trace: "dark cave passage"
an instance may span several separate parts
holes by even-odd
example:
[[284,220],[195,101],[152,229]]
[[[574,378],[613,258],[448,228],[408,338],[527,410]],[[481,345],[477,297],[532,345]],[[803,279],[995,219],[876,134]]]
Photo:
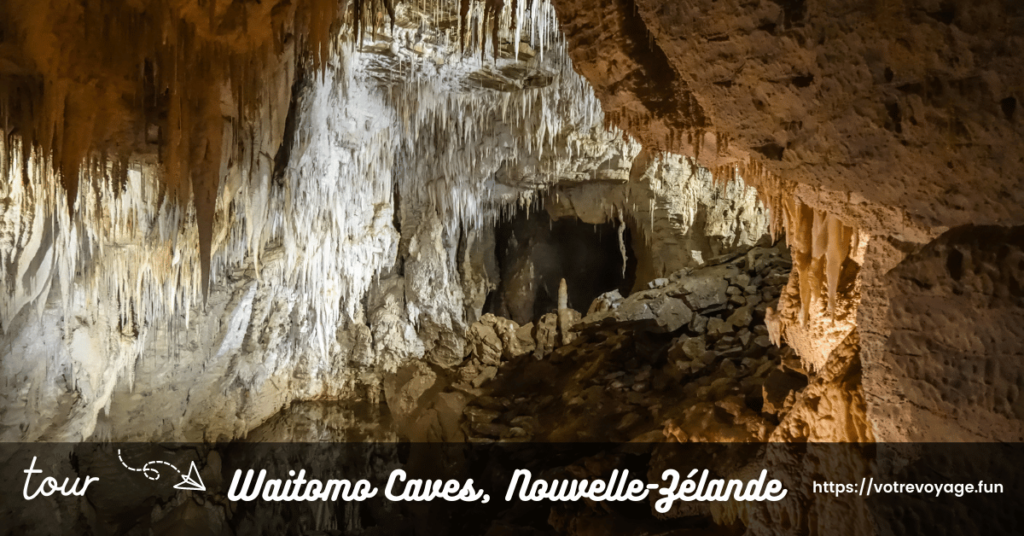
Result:
[[572,218],[551,219],[547,211],[533,205],[527,210],[517,212],[511,220],[500,222],[495,229],[496,251],[501,279],[499,286],[488,298],[484,311],[511,318],[519,323],[524,324],[558,308],[559,281],[564,278],[567,283],[569,307],[585,313],[594,299],[606,292],[617,290],[626,295],[633,286],[637,264],[629,228],[624,229],[622,239],[627,257],[624,271],[618,228],[613,222],[594,225]]

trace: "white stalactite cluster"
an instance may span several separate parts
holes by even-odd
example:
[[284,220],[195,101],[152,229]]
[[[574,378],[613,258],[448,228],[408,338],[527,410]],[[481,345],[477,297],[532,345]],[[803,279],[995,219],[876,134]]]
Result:
[[[394,32],[384,31],[377,41],[344,45],[322,73],[310,74],[295,97],[293,134],[284,150],[288,161],[275,163],[274,128],[288,108],[292,72],[271,72],[265,97],[269,104],[236,129],[225,120],[225,152],[213,239],[212,292],[202,305],[195,211],[162,196],[154,155],[134,155],[124,184],[111,179],[110,164],[85,165],[77,208],[72,217],[48,161],[37,154],[22,162],[20,147],[1,147],[0,218],[0,319],[2,323],[0,440],[104,438],[219,439],[241,436],[292,400],[343,396],[355,381],[371,382],[406,359],[446,352],[458,358],[467,321],[457,252],[461,235],[491,224],[558,183],[580,184],[628,174],[640,145],[604,128],[602,111],[587,82],[573,71],[549,3],[517,1],[514,31],[508,4],[498,18],[500,42],[511,42],[512,54],[479,54],[486,37],[482,4],[474,3],[469,19],[478,45],[461,52],[455,35],[434,30],[459,7],[439,4],[427,10],[400,4]],[[670,192],[681,180],[665,176],[666,168],[654,172],[666,217],[692,223],[700,200]],[[638,203],[599,202],[598,210],[654,219],[654,198]],[[767,229],[763,213],[730,216],[750,223],[746,240],[754,240]],[[723,196],[724,211],[754,194],[737,184]]]

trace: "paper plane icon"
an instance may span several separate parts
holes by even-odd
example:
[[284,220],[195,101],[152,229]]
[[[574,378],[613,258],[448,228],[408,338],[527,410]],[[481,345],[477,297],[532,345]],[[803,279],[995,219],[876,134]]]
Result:
[[187,475],[182,475],[182,481],[174,486],[175,489],[190,491],[207,491],[201,478],[198,470],[194,461],[193,460]]

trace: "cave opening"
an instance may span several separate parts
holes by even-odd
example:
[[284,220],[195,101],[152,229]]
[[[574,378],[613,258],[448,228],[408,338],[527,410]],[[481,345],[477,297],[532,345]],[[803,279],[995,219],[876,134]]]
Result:
[[628,226],[620,226],[611,221],[598,224],[586,223],[574,217],[552,218],[537,203],[497,223],[495,230],[495,247],[501,283],[488,296],[484,311],[512,319],[521,324],[530,322],[549,312],[557,310],[560,281],[564,278],[567,284],[567,307],[585,313],[594,299],[604,293],[615,290],[626,296],[634,284],[637,263]]

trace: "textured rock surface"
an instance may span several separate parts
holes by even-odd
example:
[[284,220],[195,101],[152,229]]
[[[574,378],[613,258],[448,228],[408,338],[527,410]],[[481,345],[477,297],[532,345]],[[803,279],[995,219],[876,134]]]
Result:
[[[1016,442],[1024,440],[1024,417],[1022,352],[1024,260],[1024,233],[1021,228],[979,227],[968,226],[954,229],[919,251],[906,257],[887,276],[888,317],[883,321],[890,333],[883,348],[865,358],[865,385],[871,413],[878,437],[887,441],[929,441],[938,438],[954,441],[994,440]],[[972,319],[969,324],[964,321],[965,314]]]
[[[706,166],[740,169],[757,187],[773,211],[773,231],[785,232],[796,266],[777,308],[767,312],[772,341],[790,343],[809,370],[824,371],[849,336],[858,330],[875,436],[888,440],[942,440],[951,437],[1016,441],[1019,431],[1012,409],[1018,388],[992,381],[968,401],[956,393],[972,381],[947,369],[992,370],[992,358],[964,346],[963,333],[988,333],[993,341],[1015,340],[1014,330],[993,326],[984,306],[966,303],[936,288],[930,311],[944,311],[941,323],[922,305],[904,311],[905,302],[918,304],[925,290],[886,282],[885,273],[950,227],[968,224],[1019,225],[1024,219],[1017,182],[1024,168],[1020,153],[1023,132],[1017,107],[1023,72],[1011,48],[1018,40],[1024,14],[1016,5],[995,1],[963,5],[923,0],[884,4],[873,2],[752,2],[632,0],[554,0],[575,66],[593,85],[610,121],[652,146],[694,156]],[[999,258],[1014,243],[981,239],[971,248],[982,258]],[[898,273],[916,270],[923,260],[914,260]],[[1016,318],[1016,305],[1007,305],[1005,318]],[[927,251],[945,248],[940,238]],[[948,347],[938,342],[953,337]]]
[[696,155],[709,165],[758,162],[774,175],[845,198],[833,211],[850,224],[872,233],[899,234],[907,224],[898,219],[902,212],[922,227],[970,223],[1020,223],[1021,194],[1015,183],[1021,171],[1020,149],[1024,135],[1016,109],[1023,75],[1013,50],[1024,15],[1016,5],[995,1],[956,5],[924,0],[882,5],[875,2],[741,2],[638,0],[554,0],[576,67],[594,84],[606,112],[615,122],[650,145]]

